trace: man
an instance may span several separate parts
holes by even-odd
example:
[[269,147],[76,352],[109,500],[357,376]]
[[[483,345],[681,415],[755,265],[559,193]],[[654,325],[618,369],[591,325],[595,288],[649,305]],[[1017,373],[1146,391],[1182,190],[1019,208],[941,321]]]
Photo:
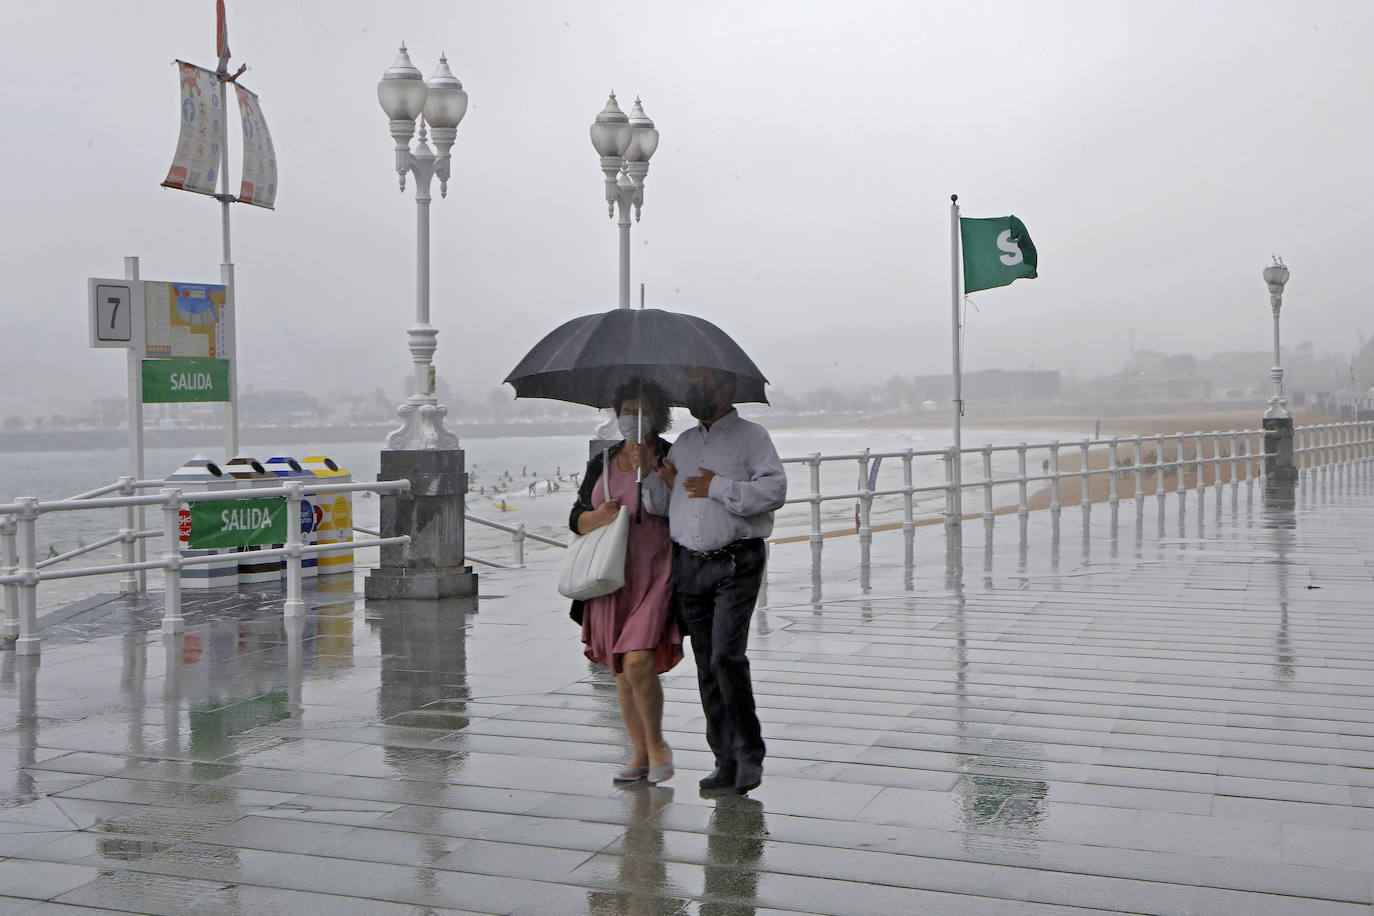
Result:
[[732,790],[744,794],[760,785],[765,748],[755,706],[746,651],[749,625],[764,571],[766,537],[772,533],[774,512],[785,501],[787,476],[767,430],[740,417],[733,407],[734,386],[730,375],[696,367],[689,372],[687,407],[700,424],[678,436],[658,474],[645,478],[645,508],[663,515],[665,504],[674,548],[675,604],[691,638],[707,725],[706,736],[715,757],[715,770],[699,782],[703,791]]

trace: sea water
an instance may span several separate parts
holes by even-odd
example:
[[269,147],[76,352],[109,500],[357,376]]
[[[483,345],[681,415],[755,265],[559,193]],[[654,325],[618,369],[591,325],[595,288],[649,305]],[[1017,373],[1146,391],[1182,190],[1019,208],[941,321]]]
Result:
[[[468,514],[562,541],[571,536],[566,523],[587,458],[590,435],[464,438],[461,444],[469,477]],[[126,449],[0,453],[0,501],[31,495],[45,501],[66,498],[110,484],[130,471]],[[783,459],[825,455],[942,450],[950,444],[950,431],[942,428],[774,428],[770,432]],[[76,548],[116,533],[123,525],[123,509],[44,513],[37,522],[37,550],[39,559]],[[292,445],[246,447],[243,451],[262,461],[278,456],[327,455],[359,481],[376,480],[382,446],[374,441],[331,443],[320,448]],[[43,582],[39,588],[39,609],[49,610],[98,592],[118,591],[117,575]],[[466,528],[467,555],[506,564],[513,562],[512,534],[470,521]],[[1063,430],[966,430],[965,448],[988,443],[1003,445],[1059,439],[1070,443],[1081,437]],[[821,483],[823,494],[854,493],[860,486],[858,460],[850,458],[822,463]],[[145,452],[145,479],[161,479],[183,465],[196,452],[182,448],[151,448]],[[777,514],[775,537],[805,535],[811,527],[810,505],[803,502],[786,506]],[[853,528],[857,502],[852,498],[822,503],[823,529]],[[934,455],[912,458],[914,486],[941,486],[945,480],[944,460]],[[904,510],[901,496],[875,498],[870,519],[875,526],[901,522]],[[882,461],[874,481],[877,490],[896,489],[903,485],[902,459],[890,456]],[[379,515],[378,500],[369,493],[354,496],[354,525],[376,529]],[[788,462],[789,500],[809,495],[811,471],[804,462]],[[916,517],[930,517],[944,510],[943,491],[915,495]],[[71,565],[120,563],[121,547],[116,543],[79,557]],[[1010,477],[1016,474],[1016,453],[994,453],[994,477]],[[526,541],[526,559],[530,564],[557,557],[557,549]],[[963,464],[965,481],[981,479],[981,459],[966,453]],[[145,529],[160,529],[162,521],[159,507],[145,509]],[[965,512],[983,508],[979,493],[966,489]],[[1015,500],[1014,486],[997,488],[997,504]],[[377,552],[360,551],[359,568],[376,565]],[[150,557],[162,551],[161,538],[147,540]],[[149,572],[149,587],[160,587],[159,573]],[[1028,472],[1040,473],[1038,456]],[[213,460],[222,456],[206,450]]]

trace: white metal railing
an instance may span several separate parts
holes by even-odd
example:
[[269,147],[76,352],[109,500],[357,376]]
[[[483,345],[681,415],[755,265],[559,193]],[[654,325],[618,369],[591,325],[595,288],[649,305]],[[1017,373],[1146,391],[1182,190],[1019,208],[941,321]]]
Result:
[[[302,557],[322,553],[411,543],[409,536],[368,538],[314,545],[304,543],[299,522],[302,502],[307,495],[366,491],[384,493],[409,491],[409,480],[307,485],[301,481],[286,480],[281,486],[186,493],[161,481],[136,481],[125,476],[117,483],[62,500],[42,501],[34,497],[21,497],[0,506],[0,581],[5,593],[4,617],[0,621],[0,635],[16,639],[16,650],[20,655],[38,654],[37,611],[37,587],[43,581],[123,573],[122,585],[130,583],[129,575],[159,568],[165,572],[163,632],[182,632],[181,568],[225,561],[222,553],[182,556],[179,513],[183,506],[206,501],[229,501],[281,497],[286,499],[287,537],[284,546],[254,550],[253,559],[285,558],[287,590],[284,612],[290,617],[305,613],[302,591]],[[127,526],[117,534],[42,561],[36,559],[36,521],[44,513],[123,508]],[[54,570],[50,567],[117,542],[124,543],[124,562]],[[154,560],[135,559],[134,545],[158,535],[162,538],[163,556]],[[162,528],[137,531],[133,525],[144,507],[159,507],[162,511]],[[137,490],[159,487],[157,495],[130,495]],[[117,491],[124,495],[112,497],[105,495]]]
[[[1142,502],[1150,489],[1161,505],[1169,492],[1185,493],[1190,479],[1194,490],[1244,481],[1253,482],[1264,476],[1266,430],[1250,429],[1059,441],[973,446],[961,450],[961,491],[978,496],[981,509],[953,518],[953,449],[813,454],[782,459],[785,466],[803,470],[808,491],[785,500],[785,506],[806,506],[810,512],[806,537],[818,562],[826,537],[854,531],[860,547],[860,570],[868,568],[871,554],[874,504],[881,499],[900,498],[902,531],[906,541],[907,565],[912,563],[914,531],[919,524],[943,523],[947,526],[980,517],[990,525],[999,514],[1029,515],[1034,500],[1055,513],[1062,511],[1064,483],[1071,481],[1079,488],[1078,504],[1086,509],[1093,504],[1093,479],[1107,478],[1105,501],[1115,507],[1123,498]],[[1300,471],[1374,458],[1374,421],[1361,421],[1297,427],[1294,431],[1294,461]],[[523,524],[509,526],[468,514],[466,520],[512,534],[516,568],[525,566],[524,541],[529,538],[559,548],[567,543],[526,531]],[[825,529],[824,504],[855,503],[856,513],[854,527]],[[834,487],[822,483],[836,474],[825,469],[847,464],[857,470],[858,485]],[[916,484],[915,464],[922,460],[942,462],[942,479]],[[883,483],[871,471],[882,460],[901,462],[901,483]],[[934,511],[917,511],[922,498],[936,496]],[[1060,463],[1067,453],[1075,455],[1078,467],[1068,470]],[[472,561],[499,568],[511,568],[497,562],[468,557]],[[1093,467],[1093,457],[1103,458],[1101,467]],[[1038,460],[1041,473],[1030,471]],[[775,540],[791,540],[776,533]]]
[[510,526],[469,514],[465,514],[466,520],[480,525],[511,534],[514,554],[514,565],[507,565],[473,556],[465,556],[465,560],[496,568],[525,568],[524,543],[526,539],[565,549],[569,543],[527,531],[523,522]]

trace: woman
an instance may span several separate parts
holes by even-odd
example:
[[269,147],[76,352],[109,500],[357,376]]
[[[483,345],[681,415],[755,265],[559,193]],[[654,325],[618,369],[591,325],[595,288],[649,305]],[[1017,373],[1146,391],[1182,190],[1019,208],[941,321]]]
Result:
[[673,775],[672,753],[661,732],[663,697],[658,675],[674,667],[683,657],[682,642],[671,607],[672,585],[672,547],[666,518],[637,510],[636,469],[642,465],[644,475],[656,472],[670,445],[660,435],[670,424],[669,406],[663,390],[653,383],[635,381],[617,388],[615,399],[617,418],[624,440],[608,450],[610,500],[605,497],[602,454],[594,456],[588,464],[569,523],[574,533],[585,534],[614,520],[622,505],[628,509],[631,522],[627,548],[625,586],[611,594],[573,604],[572,618],[582,623],[586,657],[614,671],[622,716],[633,745],[633,758],[612,778],[616,782],[664,782]]

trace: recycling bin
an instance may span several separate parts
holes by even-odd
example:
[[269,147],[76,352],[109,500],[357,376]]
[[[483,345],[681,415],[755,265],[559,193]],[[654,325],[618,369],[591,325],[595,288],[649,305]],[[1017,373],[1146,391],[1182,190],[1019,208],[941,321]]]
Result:
[[[318,501],[320,510],[317,515],[318,543],[322,546],[328,544],[346,544],[352,541],[352,493],[347,493],[319,494]],[[352,481],[351,472],[338,466],[334,461],[326,456],[307,456],[301,464],[304,469],[312,473],[320,483],[348,483]],[[322,550],[319,555],[318,572],[319,577],[335,575],[351,575],[353,571],[353,552],[350,547],[334,550]]]
[[[238,558],[232,550],[218,549],[192,549],[183,545],[180,553],[184,557],[219,555],[224,559],[210,563],[186,566],[181,569],[181,587],[188,589],[233,588],[238,585]],[[216,464],[201,454],[197,454],[165,478],[166,486],[180,488],[184,493],[236,489],[237,481]],[[188,508],[179,509],[179,539],[182,544],[189,545],[191,516]]]
[[[301,464],[290,456],[276,456],[268,459],[264,464],[265,470],[280,478],[314,481],[315,475],[303,469]],[[301,504],[301,515],[299,521],[302,543],[307,546],[318,544],[318,535],[316,521],[316,509],[317,497],[307,494]],[[301,557],[302,577],[307,578],[315,577],[318,572],[318,555],[308,552]]]
[[[277,582],[282,578],[285,563],[281,557],[254,558],[253,554],[262,550],[261,546],[237,547],[238,571],[239,586]],[[278,476],[267,471],[259,461],[247,456],[237,456],[228,462],[223,469],[229,476],[233,477],[240,488],[267,488],[279,486]]]

